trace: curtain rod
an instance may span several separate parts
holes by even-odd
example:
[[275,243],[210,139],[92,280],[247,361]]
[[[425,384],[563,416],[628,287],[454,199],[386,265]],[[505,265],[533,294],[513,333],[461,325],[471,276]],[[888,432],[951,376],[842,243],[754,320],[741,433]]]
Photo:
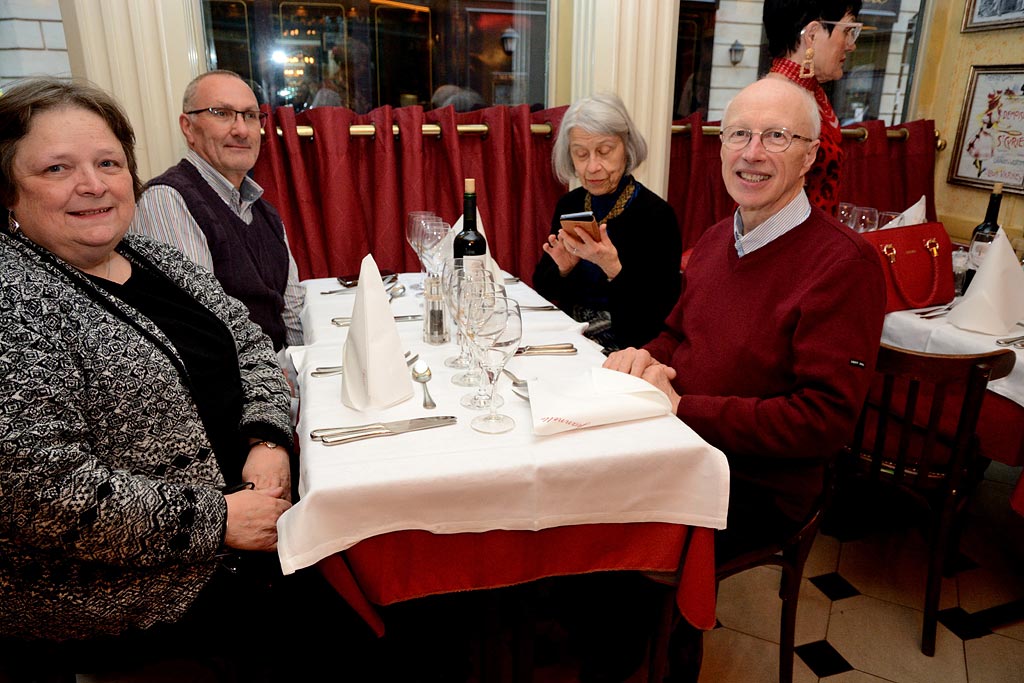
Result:
[[[486,135],[490,128],[485,124],[458,124],[456,128],[459,135]],[[349,134],[353,137],[373,137],[376,133],[375,124],[354,124],[349,127]],[[841,129],[844,138],[862,142],[868,139],[868,130],[863,127]],[[550,123],[535,123],[530,126],[532,135],[551,135],[553,129]],[[887,139],[904,140],[909,139],[909,132],[905,127],[894,130],[886,130]],[[438,124],[422,124],[422,136],[440,136],[442,131]],[[313,126],[300,125],[295,128],[299,137],[313,137]],[[691,133],[691,123],[683,125],[672,125],[671,131],[673,135]],[[702,126],[702,134],[708,136],[717,136],[721,131],[720,126]],[[941,138],[936,130],[936,149],[942,151],[946,146],[946,141]],[[399,127],[393,124],[392,132],[395,137],[399,136]],[[283,135],[282,128],[276,127],[278,137]]]

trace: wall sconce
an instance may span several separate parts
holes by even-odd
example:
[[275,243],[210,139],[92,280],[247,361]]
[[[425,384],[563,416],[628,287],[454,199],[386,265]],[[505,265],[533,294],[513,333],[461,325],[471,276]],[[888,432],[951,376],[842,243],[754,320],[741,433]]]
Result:
[[739,64],[742,60],[745,52],[745,48],[737,39],[729,49],[729,59],[732,65],[735,66]]
[[506,55],[512,56],[516,49],[520,34],[511,26],[502,33],[500,40],[501,39],[502,48]]

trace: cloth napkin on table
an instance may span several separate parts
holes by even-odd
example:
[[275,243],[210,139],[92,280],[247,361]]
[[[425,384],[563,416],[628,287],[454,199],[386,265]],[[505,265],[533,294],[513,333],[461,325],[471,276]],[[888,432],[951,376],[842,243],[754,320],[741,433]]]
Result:
[[372,256],[368,254],[362,261],[350,327],[342,353],[344,371],[342,377],[341,399],[344,405],[357,410],[376,409],[388,407],[413,397],[413,388],[411,375],[406,363],[396,324],[378,268]]
[[[477,231],[483,235],[486,241],[488,239],[486,258],[486,267],[491,273],[493,282],[500,285],[504,283],[504,276],[502,271],[495,260],[491,255],[491,244],[487,237],[479,210],[477,210]],[[444,240],[443,253],[446,259],[450,258],[454,251],[454,238],[463,229],[463,217],[461,215]]]
[[603,368],[590,368],[582,376],[536,379],[528,382],[534,434],[548,435],[566,431],[669,414],[671,410],[671,403],[665,394],[643,379],[624,373]]
[[982,263],[962,299],[947,316],[947,321],[959,328],[991,335],[1003,335],[1009,333],[1024,316],[1024,272],[1004,231],[1000,229],[994,241],[989,245]]
[[908,226],[921,224],[926,222],[926,199],[923,194],[918,201],[895,218],[878,229],[883,229]]

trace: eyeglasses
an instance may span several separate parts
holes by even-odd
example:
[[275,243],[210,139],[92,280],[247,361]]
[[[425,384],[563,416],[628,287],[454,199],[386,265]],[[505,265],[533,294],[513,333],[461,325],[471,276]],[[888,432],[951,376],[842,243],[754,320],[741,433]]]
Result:
[[228,108],[216,107],[209,107],[183,112],[187,115],[192,115],[206,113],[213,117],[215,121],[228,125],[233,124],[237,116],[241,116],[244,122],[248,125],[252,125],[257,124],[263,126],[266,122],[268,118],[268,114],[264,112],[252,110],[241,111]]
[[848,45],[855,44],[864,27],[864,23],[856,22],[832,21],[819,20],[820,24],[842,27]]
[[761,144],[767,152],[780,153],[789,149],[794,139],[798,139],[808,142],[814,142],[814,139],[795,134],[784,128],[767,129],[759,133],[736,126],[730,126],[723,129],[720,134],[721,141],[724,146],[733,150],[741,150],[747,147],[755,135],[760,136]]

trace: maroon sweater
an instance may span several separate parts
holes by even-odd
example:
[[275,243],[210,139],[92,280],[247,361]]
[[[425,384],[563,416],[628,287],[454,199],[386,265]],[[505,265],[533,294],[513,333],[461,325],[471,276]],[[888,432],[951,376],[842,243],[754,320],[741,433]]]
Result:
[[682,297],[666,321],[669,329],[645,347],[660,361],[677,369],[674,387],[682,396],[677,414],[686,424],[728,456],[733,480],[768,490],[775,504],[791,520],[803,517],[821,490],[821,465],[850,438],[871,380],[880,339],[885,303],[885,286],[878,258],[864,239],[815,208],[806,221],[773,242],[741,258],[735,253],[732,216],[706,231],[695,247],[685,272]]

